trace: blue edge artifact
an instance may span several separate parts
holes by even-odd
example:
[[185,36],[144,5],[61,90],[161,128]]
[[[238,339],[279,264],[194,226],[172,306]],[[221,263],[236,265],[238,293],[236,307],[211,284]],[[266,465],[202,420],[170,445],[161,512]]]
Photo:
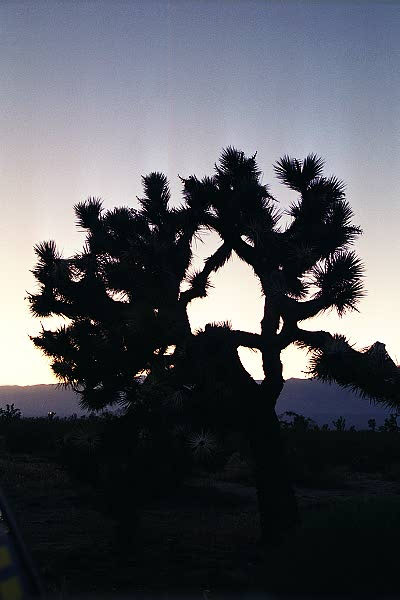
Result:
[[15,520],[4,495],[0,489],[0,600],[27,600],[30,598],[42,598],[43,594],[41,585],[37,574],[18,530]]

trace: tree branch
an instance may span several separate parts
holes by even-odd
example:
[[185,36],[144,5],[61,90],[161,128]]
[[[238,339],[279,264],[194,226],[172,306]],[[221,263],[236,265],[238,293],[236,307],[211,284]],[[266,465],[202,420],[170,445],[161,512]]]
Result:
[[284,319],[285,321],[294,322],[305,320],[314,317],[321,311],[326,310],[333,305],[329,302],[328,302],[326,297],[322,296],[304,301],[300,301],[290,297],[283,293],[277,293],[275,302],[279,307],[280,314]]
[[214,254],[207,258],[202,271],[195,275],[195,280],[190,288],[180,294],[179,303],[182,305],[186,306],[194,299],[198,297],[205,297],[208,283],[208,278],[212,272],[217,270],[224,265],[229,258],[232,251],[229,245],[224,242],[214,253]]
[[370,347],[362,351],[355,350],[347,341],[344,336],[334,335],[324,331],[308,331],[297,328],[296,339],[300,346],[308,348],[312,353],[310,373],[315,377],[328,382],[334,381],[343,387],[352,389],[360,395],[395,408],[400,408],[400,370],[396,365],[387,352],[384,344],[377,342]]
[[241,346],[256,349],[262,350],[263,346],[262,337],[258,334],[248,332],[239,330],[229,330],[229,338],[232,342],[234,346],[238,347]]
[[322,296],[310,300],[304,301],[298,301],[290,298],[292,310],[296,321],[302,321],[313,317],[317,315],[322,311],[326,310],[331,306],[327,301],[327,299]]
[[254,248],[243,240],[239,236],[235,237],[235,238],[232,242],[232,248],[240,258],[246,262],[251,265],[256,272],[258,271],[258,267],[257,254]]

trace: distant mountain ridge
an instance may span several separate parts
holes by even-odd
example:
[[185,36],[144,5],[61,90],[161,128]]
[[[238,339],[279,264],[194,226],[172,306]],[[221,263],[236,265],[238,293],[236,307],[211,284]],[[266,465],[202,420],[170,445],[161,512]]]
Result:
[[4,408],[6,404],[14,403],[15,406],[21,410],[23,416],[28,417],[45,416],[50,411],[54,411],[60,417],[68,416],[74,413],[80,415],[86,413],[80,408],[78,395],[71,390],[61,388],[56,384],[38,384],[40,385],[20,386],[13,385],[5,386],[0,386],[0,406]]
[[392,411],[382,405],[374,404],[351,391],[342,388],[336,384],[328,384],[317,380],[292,378],[286,381],[284,388],[278,401],[276,409],[278,414],[289,410],[313,419],[320,425],[327,423],[332,427],[332,420],[342,416],[346,419],[346,428],[353,425],[358,429],[367,429],[369,419],[374,418],[378,425],[382,425]]
[[[353,425],[357,428],[367,428],[369,418],[375,418],[378,425],[382,424],[391,411],[380,405],[374,405],[350,391],[341,388],[335,384],[327,384],[316,380],[292,378],[286,381],[283,391],[277,405],[277,413],[281,414],[286,411],[292,411],[313,419],[320,425],[327,423],[331,426],[333,419],[342,416],[346,418],[346,426]],[[68,416],[74,413],[78,415],[88,414],[79,407],[79,398],[73,391],[61,388],[54,384],[43,384],[28,386],[0,386],[0,407],[13,403],[22,413],[25,417],[44,416],[50,411],[54,411],[60,417]]]

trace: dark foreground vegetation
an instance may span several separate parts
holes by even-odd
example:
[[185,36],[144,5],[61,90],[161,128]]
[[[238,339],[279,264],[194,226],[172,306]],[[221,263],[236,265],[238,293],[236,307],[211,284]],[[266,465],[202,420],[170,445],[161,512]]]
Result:
[[[320,593],[359,594],[395,592],[398,588],[397,561],[397,542],[400,532],[400,436],[395,415],[379,431],[371,421],[369,431],[348,430],[341,420],[321,429],[303,416],[290,414],[281,416],[282,429],[289,449],[290,465],[300,508],[301,525],[273,550],[256,551],[255,543],[259,536],[259,521],[254,483],[248,450],[239,435],[229,434],[222,438],[211,432],[194,432],[182,426],[167,434],[152,427],[133,433],[126,419],[107,413],[80,418],[59,419],[53,414],[47,418],[23,419],[10,409],[0,414],[2,453],[0,461],[1,484],[16,514],[24,538],[37,565],[46,589],[61,598],[79,593],[188,592],[214,598],[223,592],[260,591],[299,594]],[[130,428],[131,437],[120,435],[126,426]]]

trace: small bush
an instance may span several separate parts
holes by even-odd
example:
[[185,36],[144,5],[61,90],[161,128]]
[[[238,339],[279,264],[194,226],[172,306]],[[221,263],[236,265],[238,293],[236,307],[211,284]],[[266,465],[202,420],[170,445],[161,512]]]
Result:
[[11,405],[7,403],[5,408],[0,407],[0,421],[6,422],[7,423],[15,421],[21,419],[21,413],[20,409],[15,407],[13,403]]
[[251,466],[239,452],[235,452],[230,456],[226,462],[223,472],[221,474],[223,480],[254,485],[254,481],[251,470]]

